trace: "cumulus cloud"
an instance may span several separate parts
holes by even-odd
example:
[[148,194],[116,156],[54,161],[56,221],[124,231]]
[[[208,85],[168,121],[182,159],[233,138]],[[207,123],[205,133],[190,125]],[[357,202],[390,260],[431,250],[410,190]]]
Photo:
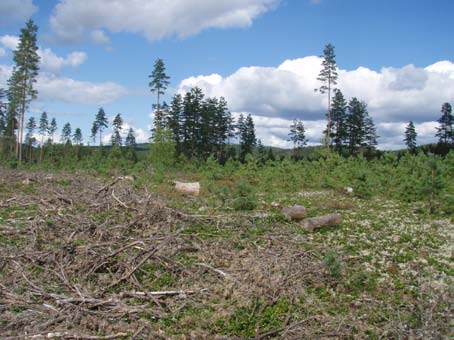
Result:
[[[198,86],[209,96],[225,96],[231,109],[239,112],[244,111],[263,116],[293,118],[297,117],[311,120],[323,118],[327,103],[326,96],[313,91],[321,85],[316,79],[321,67],[321,58],[313,56],[286,61],[277,67],[244,67],[226,77],[215,74],[184,79],[179,85],[179,92],[186,92],[190,87]],[[367,102],[370,113],[376,122],[403,121],[411,120],[418,121],[426,121],[434,119],[442,103],[454,99],[454,63],[445,60],[422,69],[411,65],[400,68],[382,68],[379,72],[363,67],[352,70],[339,70],[338,86],[347,98],[356,97]]]
[[[380,145],[390,149],[392,145],[402,145],[403,128],[411,119],[420,125],[420,140],[430,142],[434,140],[434,121],[439,118],[439,113],[442,103],[452,101],[454,97],[454,63],[449,61],[441,61],[423,68],[410,65],[399,68],[383,68],[378,72],[365,67],[360,67],[354,70],[339,70],[338,86],[347,98],[356,97],[368,104],[369,112],[378,127],[378,133],[381,137]],[[195,86],[200,87],[207,96],[226,97],[231,110],[237,112],[248,112],[262,120],[266,118],[279,118],[287,120],[288,127],[292,118],[302,119],[308,126],[312,124],[314,129],[308,128],[308,137],[316,142],[321,139],[327,103],[327,97],[313,91],[320,86],[317,77],[321,68],[322,58],[312,56],[287,61],[276,67],[244,67],[225,77],[217,74],[195,76],[182,80],[177,91],[184,92]],[[269,121],[258,128],[259,131],[266,131],[274,138],[272,143],[285,143],[284,128],[277,129],[277,121]],[[268,139],[263,132],[263,142]]]
[[39,99],[44,100],[55,100],[69,103],[90,104],[95,104],[102,105],[110,103],[127,94],[127,89],[121,85],[111,82],[106,82],[98,83],[74,80],[75,79],[54,76],[45,74],[38,77],[37,87],[39,94]]
[[15,50],[17,46],[19,43],[19,38],[18,36],[10,35],[2,35],[4,36],[0,36],[0,43],[7,49],[11,50]]
[[196,34],[207,28],[219,28],[246,27],[250,25],[257,16],[270,10],[278,4],[281,0],[195,0],[191,1],[183,0],[132,0],[128,1],[118,0],[93,0],[88,2],[75,0],[61,0],[54,9],[53,14],[50,19],[50,25],[57,40],[68,42],[76,42],[82,40],[86,34],[91,34],[92,40],[102,40],[103,34],[101,28],[114,32],[122,32],[141,33],[151,41],[171,36],[185,37]]
[[[75,68],[79,66],[85,62],[89,56],[84,52],[76,51],[69,54],[65,57],[61,57],[56,55],[50,48],[45,48],[39,47],[37,52],[40,57],[40,69],[45,72],[57,73],[65,67],[71,67]],[[19,37],[11,35],[0,36],[0,44],[5,48],[9,50],[16,50],[17,46],[19,43]]]
[[77,51],[69,54],[65,57],[66,58],[58,56],[54,53],[48,48],[44,49],[39,49],[38,54],[40,57],[40,67],[42,71],[57,73],[67,66],[75,68],[79,66],[84,63],[87,59],[87,55],[85,52],[81,52]]
[[32,14],[36,12],[38,8],[33,4],[32,0],[2,0],[0,3],[0,16],[2,19],[0,22],[0,24],[7,24],[13,22],[22,22],[30,18]]
[[91,40],[94,44],[99,45],[108,45],[110,44],[110,40],[105,34],[102,30],[95,30],[91,32]]

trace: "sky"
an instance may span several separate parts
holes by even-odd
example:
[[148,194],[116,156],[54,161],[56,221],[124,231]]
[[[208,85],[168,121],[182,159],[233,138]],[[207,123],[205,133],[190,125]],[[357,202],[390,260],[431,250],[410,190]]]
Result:
[[[194,86],[199,86],[208,97],[225,97],[234,116],[250,113],[254,119],[257,136],[267,146],[292,147],[287,137],[292,119],[302,119],[310,145],[319,144],[326,124],[327,96],[313,91],[322,85],[316,80],[320,71],[324,46],[328,43],[334,44],[339,75],[338,86],[348,100],[354,96],[365,102],[378,130],[379,149],[398,149],[403,147],[404,129],[410,120],[415,122],[418,144],[434,142],[442,103],[449,102],[454,105],[454,27],[453,23],[454,1],[446,0],[132,0],[0,0],[0,88],[5,88],[13,66],[13,51],[16,47],[20,30],[31,17],[38,26],[40,72],[37,81],[38,99],[33,102],[26,116],[38,118],[44,110],[57,120],[59,132],[66,122],[82,129],[84,140],[88,143],[92,122],[101,106],[112,120],[119,112],[124,120],[124,135],[131,126],[139,143],[148,141],[153,118],[152,105],[157,101],[147,85],[156,58],[163,59],[171,82],[164,98],[169,102],[175,93],[184,93]],[[104,138],[108,144],[110,131],[106,131]]]

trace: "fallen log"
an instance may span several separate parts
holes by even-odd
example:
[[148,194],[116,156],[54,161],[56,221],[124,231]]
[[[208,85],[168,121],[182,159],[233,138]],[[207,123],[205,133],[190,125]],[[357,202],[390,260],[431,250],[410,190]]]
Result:
[[339,225],[342,221],[341,215],[337,214],[329,214],[327,215],[319,216],[307,219],[301,222],[302,227],[308,231],[312,231],[319,228],[326,227],[335,227]]
[[307,217],[306,207],[298,205],[294,205],[294,206],[285,207],[281,210],[281,214],[290,219],[295,220],[301,220]]
[[175,190],[181,192],[195,195],[199,195],[200,191],[200,183],[198,182],[187,183],[183,182],[175,181]]

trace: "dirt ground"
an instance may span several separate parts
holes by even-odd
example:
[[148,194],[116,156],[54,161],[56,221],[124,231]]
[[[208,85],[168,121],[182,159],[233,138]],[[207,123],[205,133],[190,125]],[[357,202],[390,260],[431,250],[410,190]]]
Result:
[[[338,339],[449,339],[452,328],[453,297],[451,267],[438,256],[431,264],[431,251],[452,251],[442,247],[452,238],[452,223],[439,236],[433,233],[434,226],[416,229],[433,236],[433,244],[413,244],[395,231],[385,237],[394,248],[389,256],[382,254],[375,259],[367,251],[374,253],[375,249],[360,237],[365,232],[379,239],[387,233],[374,222],[361,224],[361,206],[350,198],[331,198],[331,202],[344,199],[346,203],[336,205],[346,220],[342,231],[304,232],[297,224],[277,215],[250,213],[226,215],[196,214],[173,208],[167,197],[136,186],[132,178],[117,177],[107,180],[84,173],[53,173],[0,170],[0,337],[6,339]],[[320,197],[307,194],[300,199],[319,201]],[[431,266],[426,268],[419,258],[426,258]],[[193,197],[180,196],[190,204]],[[419,255],[415,258],[406,258],[415,252]],[[404,241],[413,246],[407,249]]]

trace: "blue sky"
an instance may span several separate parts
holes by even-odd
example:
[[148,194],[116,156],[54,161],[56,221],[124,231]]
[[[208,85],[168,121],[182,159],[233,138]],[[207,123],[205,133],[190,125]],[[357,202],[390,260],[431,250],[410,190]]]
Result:
[[0,8],[0,87],[4,87],[11,71],[14,42],[27,18],[31,17],[39,26],[39,44],[42,57],[41,73],[38,81],[39,99],[33,103],[27,116],[38,116],[44,110],[59,123],[59,129],[68,121],[73,128],[80,127],[88,141],[91,124],[100,105],[111,117],[120,112],[129,127],[135,128],[139,141],[146,141],[152,120],[151,106],[155,99],[148,89],[148,78],[156,58],[163,58],[172,83],[165,96],[169,100],[174,93],[187,90],[192,86],[200,86],[208,96],[225,96],[233,113],[247,112],[254,116],[258,135],[266,145],[290,146],[286,140],[291,118],[303,119],[310,142],[314,144],[320,142],[327,98],[312,91],[319,86],[316,78],[320,68],[320,55],[325,44],[330,42],[335,46],[340,77],[338,86],[348,98],[355,96],[366,102],[378,129],[380,148],[393,149],[402,147],[403,131],[409,120],[415,120],[419,144],[433,141],[441,106],[445,101],[454,104],[454,54],[452,14],[454,10],[454,1],[446,0],[317,0],[90,0],[1,0]]

